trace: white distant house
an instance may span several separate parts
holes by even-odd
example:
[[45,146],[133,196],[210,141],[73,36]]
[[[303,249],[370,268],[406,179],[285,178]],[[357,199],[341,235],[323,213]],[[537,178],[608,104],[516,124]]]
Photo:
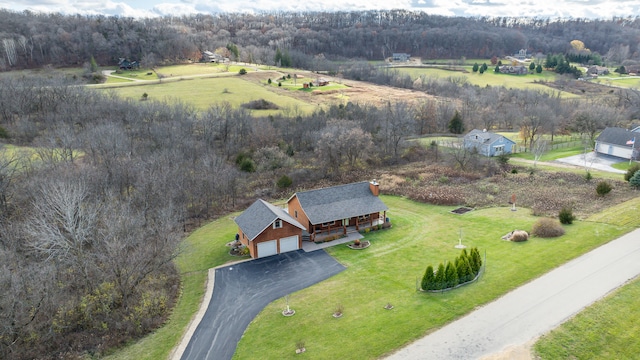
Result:
[[393,61],[396,62],[406,62],[410,60],[411,55],[406,53],[393,53],[392,56]]
[[225,61],[224,57],[220,55],[207,50],[206,50],[201,54],[203,54],[203,58],[205,62],[213,62],[220,63]]
[[637,159],[640,152],[640,127],[637,127],[632,130],[628,130],[623,128],[609,127],[603,130],[596,139],[595,144],[595,149],[596,153],[609,155],[626,159]]
[[497,134],[483,130],[474,129],[467,134],[464,138],[463,146],[468,150],[477,149],[478,154],[489,157],[502,155],[505,154],[509,154],[512,152],[512,148],[516,143],[502,135]]

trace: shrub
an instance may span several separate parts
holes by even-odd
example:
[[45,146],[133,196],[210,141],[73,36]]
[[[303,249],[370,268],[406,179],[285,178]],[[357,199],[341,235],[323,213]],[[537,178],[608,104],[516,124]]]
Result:
[[560,211],[558,217],[561,224],[571,224],[575,220],[575,216],[573,215],[572,210],[570,207],[563,207]]
[[513,168],[511,171],[512,174],[518,174],[518,170],[517,168]]
[[283,175],[278,179],[276,184],[278,188],[283,189],[285,189],[291,186],[292,184],[292,180],[289,176],[285,175]]
[[454,263],[450,262],[448,262],[445,269],[446,287],[448,288],[452,288],[458,285],[459,281],[457,270]]
[[1,126],[0,127],[0,138],[8,139],[9,138],[9,134],[5,128]]
[[632,187],[638,189],[640,188],[640,171],[636,171],[634,175],[630,178],[629,182]]
[[627,171],[624,176],[624,180],[626,181],[630,181],[630,180],[637,171],[640,170],[640,164],[636,163],[634,163]]
[[269,85],[272,84],[272,80],[269,78],[267,82]]
[[247,74],[247,70],[243,68],[242,67],[239,71],[240,76],[241,75],[243,75]]
[[474,277],[478,274],[480,269],[482,265],[482,260],[479,252],[477,248],[473,247],[470,251],[469,255],[471,268],[473,272]]
[[240,162],[239,166],[241,171],[248,172],[255,172],[256,168],[256,166],[254,162],[251,158],[246,157]]
[[588,183],[591,179],[592,180],[593,177],[590,171],[587,171],[584,177],[584,178]]
[[280,108],[276,105],[277,104],[271,102],[264,99],[260,99],[258,100],[254,100],[247,103],[240,105],[244,108],[255,110],[276,110]]
[[531,233],[536,236],[543,238],[547,238],[556,237],[563,235],[565,231],[559,221],[549,218],[542,218],[534,223]]
[[434,279],[434,285],[433,290],[437,290],[444,289],[446,285],[446,281],[445,268],[443,264],[444,263],[440,263]]
[[609,182],[605,181],[599,181],[596,187],[596,193],[600,196],[604,196],[609,193],[612,189],[612,187]]
[[435,278],[434,270],[432,266],[430,264],[426,269],[426,270],[423,276],[421,284],[421,288],[424,290],[433,290]]

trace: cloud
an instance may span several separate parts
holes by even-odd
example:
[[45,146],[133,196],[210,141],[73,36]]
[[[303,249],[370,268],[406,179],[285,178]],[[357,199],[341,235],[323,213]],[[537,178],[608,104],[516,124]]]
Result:
[[430,14],[450,16],[500,16],[517,17],[526,16],[545,17],[602,18],[634,16],[640,12],[640,0],[555,0],[552,7],[538,0],[509,1],[505,0],[388,0],[383,2],[368,0],[254,0],[139,0],[133,1],[111,0],[104,1],[84,0],[35,0],[13,1],[0,0],[0,8],[18,11],[28,10],[40,12],[58,12],[66,14],[96,14],[138,17],[149,17],[169,15],[182,15],[198,13],[286,11],[340,11],[386,9],[403,9],[424,11]]

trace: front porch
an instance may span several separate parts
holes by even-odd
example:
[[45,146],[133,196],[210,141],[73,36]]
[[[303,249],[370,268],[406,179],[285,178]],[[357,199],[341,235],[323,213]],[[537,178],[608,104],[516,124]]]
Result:
[[357,239],[362,239],[363,235],[358,232],[349,232],[345,237],[341,237],[335,240],[317,243],[310,241],[302,241],[302,248],[305,252],[309,252],[318,250],[333,246],[347,243],[351,243]]
[[310,232],[306,234],[303,234],[303,241],[305,240],[313,242],[321,242],[334,240],[333,237],[348,235],[349,233],[358,232],[370,228],[385,224],[386,214],[386,210],[383,214],[377,213],[354,217],[347,219],[333,221],[329,223],[317,224],[311,225]]

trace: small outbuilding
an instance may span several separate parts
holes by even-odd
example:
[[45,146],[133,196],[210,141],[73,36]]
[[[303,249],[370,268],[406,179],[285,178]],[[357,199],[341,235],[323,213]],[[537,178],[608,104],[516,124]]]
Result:
[[463,145],[466,149],[471,150],[475,149],[481,155],[489,157],[512,153],[513,146],[516,144],[513,140],[509,139],[502,135],[483,130],[474,129],[464,136]]

